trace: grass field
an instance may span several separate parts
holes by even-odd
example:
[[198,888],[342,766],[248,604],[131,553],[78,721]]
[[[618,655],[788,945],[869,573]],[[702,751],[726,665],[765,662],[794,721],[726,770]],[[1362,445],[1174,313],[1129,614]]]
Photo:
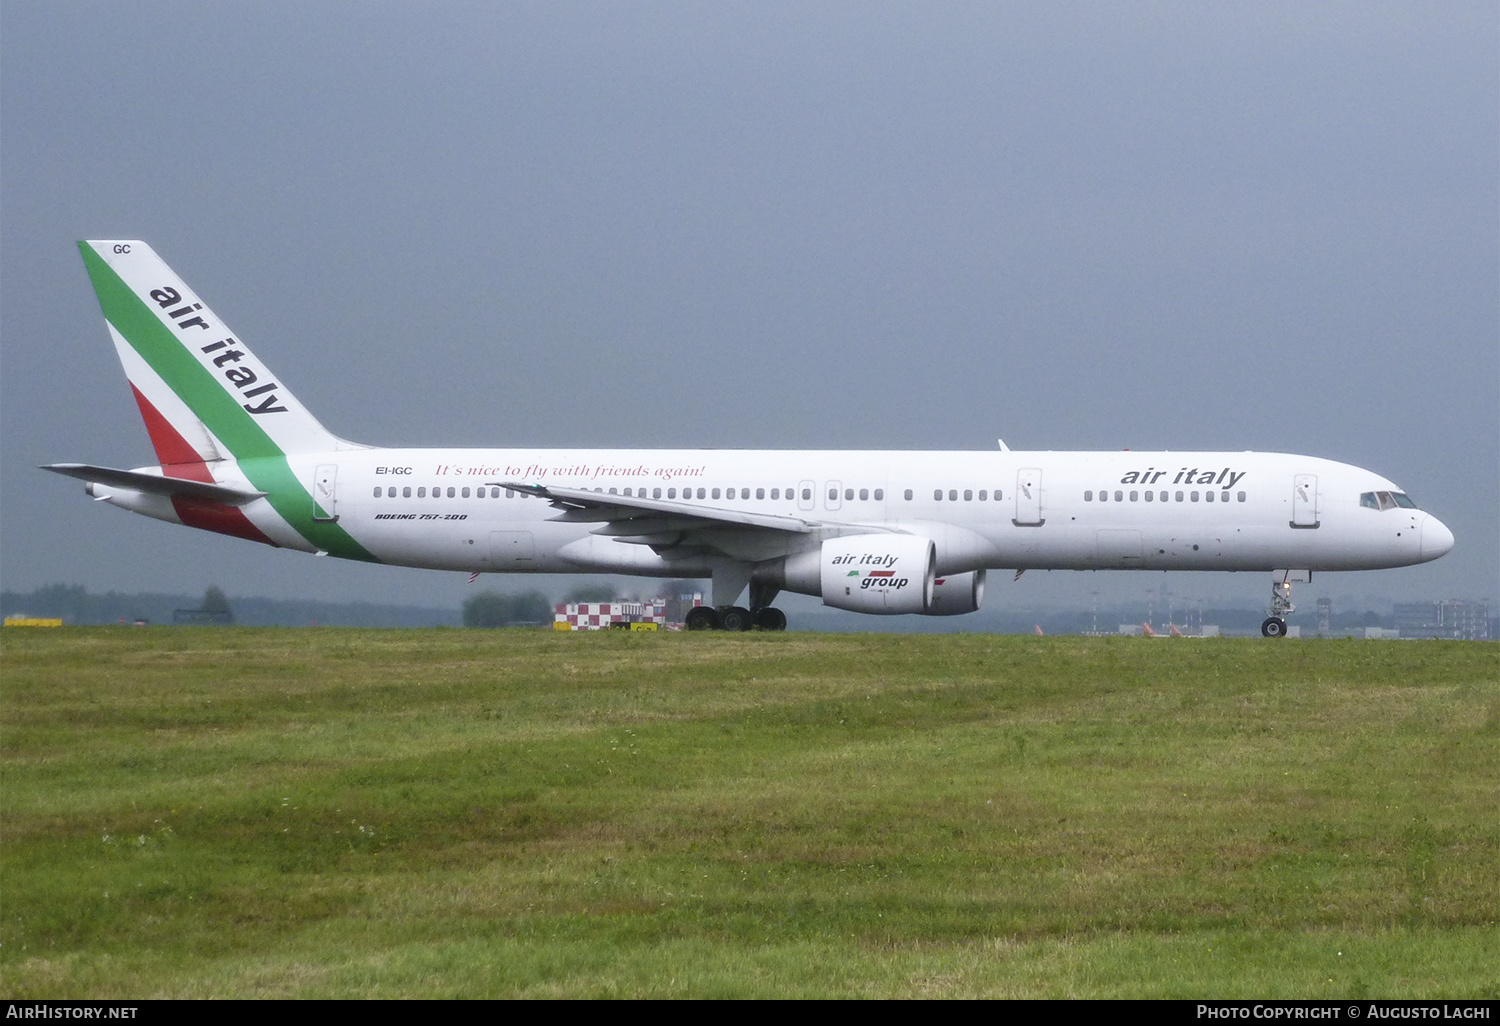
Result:
[[960,635],[670,634],[433,630],[68,628],[6,632],[0,640],[0,993],[7,997],[331,996],[690,997],[1500,997],[1500,646],[1488,643],[1109,639]]

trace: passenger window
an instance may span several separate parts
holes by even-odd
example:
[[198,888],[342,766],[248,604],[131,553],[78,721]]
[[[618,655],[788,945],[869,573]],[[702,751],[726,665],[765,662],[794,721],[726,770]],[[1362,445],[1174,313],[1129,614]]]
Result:
[[1177,491],[1175,494],[1175,501],[1180,502],[1184,501],[1184,491]]
[[1086,490],[1084,494],[1084,501],[1089,502],[1093,501],[1093,490]]
[[403,488],[403,497],[411,497],[411,489],[409,486]]
[[1153,492],[1149,490],[1144,493],[1144,497],[1145,501],[1150,502],[1154,501],[1154,496]]
[[[802,501],[810,501],[812,497],[812,492],[811,488],[804,488],[802,492]],[[788,494],[791,495],[791,490],[788,490]]]
[[1114,491],[1114,501],[1119,502],[1123,501],[1123,491],[1119,490]]
[[1198,502],[1200,497],[1200,493],[1195,490],[1190,493],[1190,498],[1191,502]]
[[1129,494],[1130,501],[1133,502],[1139,501],[1139,495],[1138,491],[1132,490]]
[[838,492],[836,488],[830,488],[828,491],[828,501],[836,501],[838,497]]
[[845,490],[845,501],[852,501],[854,497],[854,490],[851,488]]
[[712,498],[716,500],[720,498],[720,489],[716,487],[717,488],[713,488],[711,494]]
[[1227,490],[1221,493],[1220,501],[1224,502],[1226,503],[1230,501],[1230,494]]
[[757,488],[755,496],[757,500],[763,500],[765,497],[765,488]]
[[906,489],[904,492],[904,499],[907,501],[911,501],[913,498],[913,491],[910,489]]
[[1215,494],[1211,491],[1206,491],[1205,494],[1205,501],[1210,502],[1215,502]]
[[373,497],[378,498],[382,497],[382,488],[378,485],[374,490]]
[[470,489],[468,486],[464,486],[461,491],[461,497],[466,498],[470,497]]
[[965,489],[963,495],[964,501],[973,501],[973,491],[969,489]]
[[957,489],[950,489],[948,493],[949,501],[957,501]]
[[875,489],[873,494],[876,501],[883,501],[883,489]]
[[1002,492],[999,488],[993,491],[993,499],[998,502],[1002,500]]
[[942,489],[934,489],[934,501],[941,501],[942,497]]
[[1169,498],[1169,493],[1164,490],[1159,493],[1159,500],[1162,502],[1167,502]]
[[677,491],[675,487],[670,487],[667,491],[667,495],[668,499],[675,499],[677,496]]
[[978,501],[987,501],[987,490],[980,490],[978,493]]
[[[697,490],[697,498],[701,500],[706,498],[706,489],[700,486]],[[715,494],[717,495],[717,491]]]
[[1243,491],[1239,491],[1237,494],[1237,501],[1242,503],[1246,501],[1246,493]]
[[660,499],[662,496],[662,489],[659,487],[657,487],[652,489],[652,499]]
[[1108,491],[1101,490],[1099,494],[1099,501],[1104,502],[1108,502]]
[[770,492],[770,498],[773,500],[779,500],[780,496],[780,488],[772,488]]

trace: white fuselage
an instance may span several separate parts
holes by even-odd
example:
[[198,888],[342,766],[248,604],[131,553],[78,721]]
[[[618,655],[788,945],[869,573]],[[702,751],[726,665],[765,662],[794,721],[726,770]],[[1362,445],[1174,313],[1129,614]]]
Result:
[[[551,504],[502,487],[506,483],[536,484],[689,502],[697,507],[794,517],[834,528],[920,534],[935,540],[939,574],[980,569],[1345,570],[1397,567],[1436,558],[1452,547],[1452,535],[1435,517],[1413,507],[1377,509],[1360,505],[1362,493],[1399,491],[1390,481],[1358,467],[1313,457],[1268,453],[1018,452],[459,449],[361,449],[291,457],[291,470],[312,489],[316,476],[336,467],[328,491],[338,524],[382,562],[425,568],[495,572],[600,572],[657,576],[707,576],[711,565],[697,554],[615,540],[596,523],[559,522]],[[726,528],[720,548],[749,563],[777,554],[756,552],[764,533]],[[312,551],[307,540],[250,505],[245,511],[277,544]],[[213,475],[223,484],[245,484],[232,465],[220,464]]]

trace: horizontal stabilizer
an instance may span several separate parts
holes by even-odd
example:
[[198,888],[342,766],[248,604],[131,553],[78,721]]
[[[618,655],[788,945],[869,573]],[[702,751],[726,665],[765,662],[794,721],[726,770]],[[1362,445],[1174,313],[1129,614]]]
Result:
[[88,482],[154,494],[188,497],[235,506],[242,506],[265,496],[265,492],[244,490],[224,485],[164,476],[160,474],[71,463],[62,463],[44,466],[40,468]]

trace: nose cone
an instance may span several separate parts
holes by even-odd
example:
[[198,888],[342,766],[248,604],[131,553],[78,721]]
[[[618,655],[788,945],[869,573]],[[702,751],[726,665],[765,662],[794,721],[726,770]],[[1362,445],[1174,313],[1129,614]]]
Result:
[[1420,552],[1422,561],[1429,561],[1439,558],[1451,550],[1454,544],[1454,537],[1451,531],[1435,517],[1428,515],[1422,525],[1421,531]]

